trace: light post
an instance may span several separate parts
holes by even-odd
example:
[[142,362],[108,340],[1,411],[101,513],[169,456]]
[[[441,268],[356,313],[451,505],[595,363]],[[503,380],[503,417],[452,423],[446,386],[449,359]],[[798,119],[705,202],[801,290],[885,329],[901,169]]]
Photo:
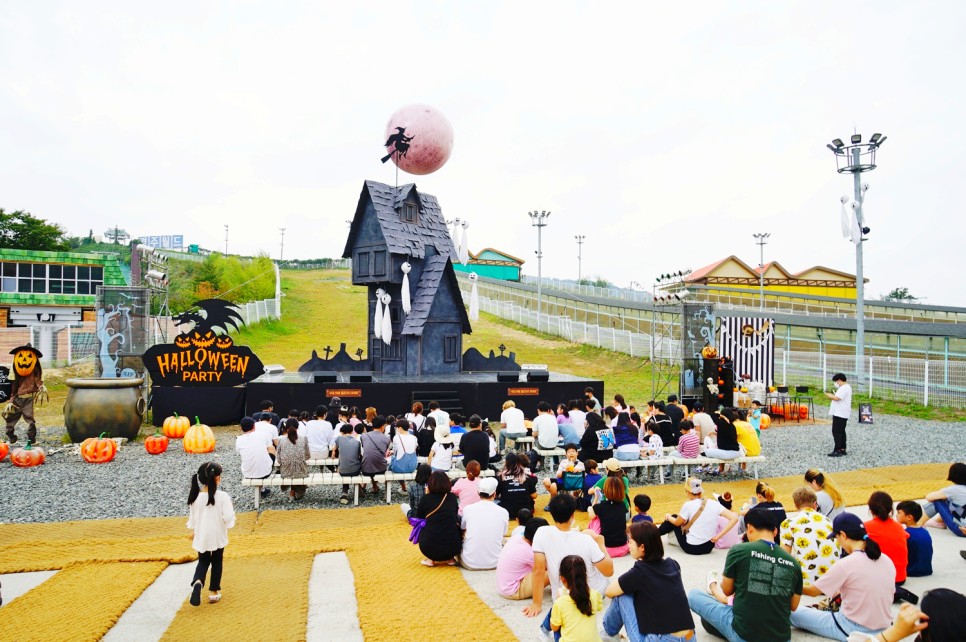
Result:
[[582,277],[582,245],[586,239],[586,235],[577,235],[574,237],[578,246],[578,286],[581,285]]
[[838,173],[849,173],[853,174],[855,225],[851,225],[853,242],[856,249],[856,341],[855,364],[856,379],[858,387],[865,385],[864,358],[864,295],[863,250],[864,237],[870,230],[864,224],[862,209],[863,198],[863,188],[861,182],[861,173],[876,169],[875,155],[877,150],[887,137],[875,132],[866,143],[862,143],[862,135],[855,133],[850,138],[850,144],[846,145],[841,139],[836,139],[826,146],[835,154]]
[[224,225],[225,233],[225,255],[227,258],[228,252],[228,235],[229,227],[226,223],[226,225]]
[[760,248],[760,310],[764,311],[764,273],[763,248],[771,234],[769,233],[755,233],[753,236]]
[[282,227],[283,228],[279,228],[280,234],[280,252],[279,261],[283,261],[284,243],[284,236],[286,228]]
[[537,330],[540,330],[540,316],[542,309],[542,228],[548,225],[547,220],[552,212],[548,211],[539,211],[535,210],[527,213],[531,219],[532,225],[538,229],[538,247],[536,253],[538,264],[538,294],[537,317]]

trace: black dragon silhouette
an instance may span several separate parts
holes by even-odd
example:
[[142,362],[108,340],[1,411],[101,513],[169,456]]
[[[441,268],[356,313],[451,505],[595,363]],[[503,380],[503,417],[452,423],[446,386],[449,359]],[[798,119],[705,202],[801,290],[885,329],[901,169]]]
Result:
[[[172,321],[177,327],[193,323],[195,331],[202,333],[219,328],[227,334],[230,327],[237,329],[245,323],[238,311],[238,306],[228,301],[217,299],[208,299],[193,303],[192,308],[199,308],[198,312],[190,310],[173,316]],[[199,312],[205,312],[204,317]]]

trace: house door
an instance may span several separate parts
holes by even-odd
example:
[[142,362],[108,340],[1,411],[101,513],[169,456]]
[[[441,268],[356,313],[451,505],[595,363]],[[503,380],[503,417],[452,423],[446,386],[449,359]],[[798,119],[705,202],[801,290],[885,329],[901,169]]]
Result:
[[369,355],[369,362],[372,372],[377,373],[382,373],[382,348],[384,344],[381,340],[372,336]]

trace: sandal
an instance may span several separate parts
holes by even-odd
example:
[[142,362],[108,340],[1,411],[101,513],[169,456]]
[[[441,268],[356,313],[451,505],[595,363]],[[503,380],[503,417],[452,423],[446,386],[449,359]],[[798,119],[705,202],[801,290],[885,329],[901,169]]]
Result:
[[423,566],[430,567],[434,567],[435,563],[432,561],[428,559],[424,559],[420,562]]
[[220,592],[217,593],[209,594],[209,598],[208,600],[210,604],[216,603],[220,600],[222,596]]

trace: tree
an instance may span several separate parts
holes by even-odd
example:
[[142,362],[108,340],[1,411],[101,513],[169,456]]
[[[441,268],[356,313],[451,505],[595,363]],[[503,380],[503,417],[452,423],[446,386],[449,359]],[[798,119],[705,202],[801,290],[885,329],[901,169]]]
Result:
[[897,287],[887,294],[880,297],[882,301],[897,302],[906,302],[913,303],[919,301],[919,297],[916,297],[911,294],[908,288],[904,287]]
[[70,249],[64,231],[58,224],[53,224],[22,211],[6,212],[0,207],[0,248],[6,248],[32,250],[61,251]]

